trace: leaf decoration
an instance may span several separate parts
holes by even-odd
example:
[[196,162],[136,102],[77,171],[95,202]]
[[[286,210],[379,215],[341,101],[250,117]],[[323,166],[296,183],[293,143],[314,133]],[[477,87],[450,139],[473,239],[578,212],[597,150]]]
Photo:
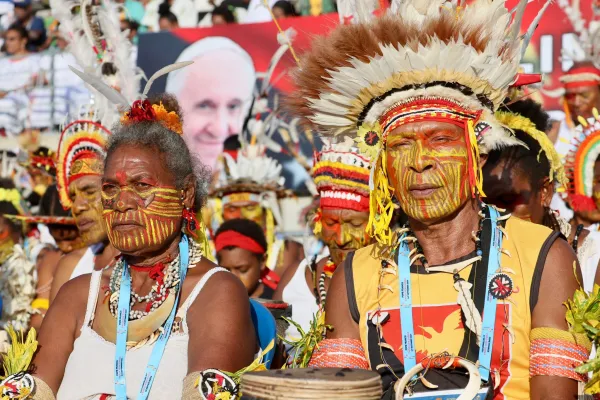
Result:
[[[580,334],[585,334],[597,349],[600,344],[600,286],[595,285],[591,293],[587,293],[581,288],[577,290],[571,299],[564,303],[567,309],[566,318],[570,332]],[[600,353],[597,353],[595,358],[577,367],[576,371],[583,374],[592,372],[592,376],[586,384],[584,389],[586,394],[600,394]]]
[[34,354],[37,349],[36,331],[33,327],[29,331],[26,338],[24,338],[24,332],[21,330],[18,334],[12,326],[13,325],[8,325],[6,329],[11,341],[10,347],[3,359],[3,363],[4,375],[2,379],[19,372],[25,372],[29,370],[30,364]]
[[301,336],[298,340],[290,340],[280,337],[287,345],[291,346],[289,352],[290,356],[283,368],[307,368],[314,351],[318,348],[318,344],[323,340],[327,331],[333,328],[329,325],[325,324],[325,311],[321,308],[314,316],[310,324],[309,330],[306,333],[297,322],[287,318],[282,318],[296,327]]

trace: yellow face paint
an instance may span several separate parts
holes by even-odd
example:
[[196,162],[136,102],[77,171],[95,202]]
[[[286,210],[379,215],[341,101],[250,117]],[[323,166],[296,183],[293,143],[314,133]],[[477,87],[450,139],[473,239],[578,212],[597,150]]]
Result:
[[340,265],[343,261],[348,253],[366,246],[372,241],[366,231],[366,227],[369,217],[369,213],[347,209],[337,208],[324,208],[321,213],[321,218],[322,228],[320,236],[323,241],[328,247],[333,261],[336,265]]
[[101,185],[101,176],[87,175],[72,181],[69,185],[69,194],[72,205],[71,209],[82,239],[86,245],[98,243],[106,240],[106,234],[102,218]]
[[109,239],[115,248],[124,253],[131,253],[146,248],[159,247],[173,236],[176,231],[180,228],[183,209],[182,201],[177,190],[172,188],[129,185],[120,187],[113,184],[104,185],[102,193],[102,200],[104,208],[103,214]]
[[247,201],[240,203],[227,203],[223,208],[223,219],[224,221],[241,218],[242,219],[248,219],[253,221],[260,225],[263,229],[266,229],[266,225],[265,210],[259,203],[251,201]]
[[432,222],[450,215],[460,208],[469,197],[468,164],[468,152],[464,137],[464,131],[457,126],[445,123],[430,123],[427,130],[418,129],[418,123],[412,124],[417,132],[403,131],[396,133],[391,131],[386,144],[387,166],[390,183],[402,209],[410,217],[423,222]]

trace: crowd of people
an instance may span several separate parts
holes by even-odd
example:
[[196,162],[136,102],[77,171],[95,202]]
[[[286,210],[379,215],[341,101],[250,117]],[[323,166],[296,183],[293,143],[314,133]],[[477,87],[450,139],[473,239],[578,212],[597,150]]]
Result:
[[[561,78],[564,116],[559,122],[531,97],[542,76],[523,73],[519,64],[539,19],[528,26],[522,22],[528,0],[509,10],[504,0],[367,2],[337,1],[342,23],[300,55],[293,77],[295,87],[282,102],[283,117],[267,103],[270,74],[260,74],[249,109],[227,107],[244,125],[213,145],[195,139],[199,119],[183,107],[182,98],[199,96],[205,86],[198,68],[205,54],[225,46],[228,50],[213,67],[235,62],[255,77],[253,61],[234,44],[216,39],[186,48],[176,63],[158,71],[144,86],[130,57],[135,33],[152,27],[142,21],[156,9],[160,30],[185,26],[177,2],[122,3],[134,19],[119,18],[119,4],[65,3],[55,0],[50,3],[59,28],[54,37],[77,67],[64,71],[64,79],[85,87],[88,103],[74,114],[65,111],[57,148],[35,147],[1,155],[0,204],[0,354],[3,359],[0,399],[144,399],[265,400],[277,398],[417,399],[575,399],[599,394],[600,288],[600,64],[595,23],[576,19],[587,13],[566,2],[559,4],[577,30],[582,54]],[[307,168],[312,199],[293,211],[305,231],[301,234],[286,231],[284,203],[295,197],[282,176],[282,166],[268,151],[271,131],[279,129],[312,142],[315,157]],[[31,12],[6,30],[5,47],[14,55],[29,54],[48,40]],[[194,27],[207,16],[214,24],[235,22],[241,6],[251,16],[253,1],[209,1],[212,11],[203,16],[197,0]],[[278,18],[309,13],[317,2],[275,2],[261,11]],[[18,74],[45,65],[42,56],[34,61],[11,61],[13,88],[1,92],[0,103],[29,81]],[[152,83],[167,73],[166,93],[150,95]],[[280,31],[280,51],[293,51],[293,43]],[[101,33],[122,30],[118,39]],[[318,13],[332,6],[322,0]]]
[[[54,131],[63,121],[65,115],[73,116],[87,103],[90,93],[87,87],[70,72],[68,65],[78,65],[72,54],[64,51],[68,38],[63,37],[59,19],[52,12],[51,2],[37,2],[33,0],[11,0],[0,4],[0,135],[17,137],[31,130]],[[150,32],[168,31],[179,28],[204,27],[222,24],[262,22],[269,21],[273,18],[283,18],[302,15],[315,15],[335,11],[335,7],[326,0],[318,6],[302,0],[293,3],[286,0],[272,1],[272,14],[267,12],[261,1],[240,0],[236,1],[224,0],[156,0],[148,1],[129,0],[116,2],[121,31],[128,31],[127,39],[132,42],[131,53],[132,66],[136,65],[138,35]]]

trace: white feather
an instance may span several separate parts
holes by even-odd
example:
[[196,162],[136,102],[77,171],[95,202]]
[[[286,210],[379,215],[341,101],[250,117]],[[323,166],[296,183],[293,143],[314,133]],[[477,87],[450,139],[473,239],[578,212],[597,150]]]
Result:
[[120,27],[119,16],[120,6],[109,0],[105,0],[98,12],[98,18],[103,34],[107,46],[104,55],[103,62],[111,62],[116,66],[117,72],[117,80],[116,84],[120,89],[121,94],[131,103],[139,97],[140,86],[142,74],[140,70],[132,63],[131,56],[133,49],[133,45],[127,36],[127,32],[121,32]]
[[123,96],[123,95],[108,85],[96,76],[90,75],[76,69],[71,66],[68,67],[85,82],[101,94],[112,103],[115,105],[123,107],[128,107],[129,105],[128,101]]
[[187,66],[193,64],[193,61],[185,61],[183,62],[175,63],[162,68],[153,74],[146,84],[144,90],[142,94],[142,98],[146,97],[154,81],[160,77],[164,75],[179,69]]

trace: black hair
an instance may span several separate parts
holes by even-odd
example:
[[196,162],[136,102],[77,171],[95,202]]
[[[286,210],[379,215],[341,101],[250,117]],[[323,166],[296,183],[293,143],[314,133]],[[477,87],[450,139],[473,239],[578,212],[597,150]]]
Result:
[[276,8],[280,8],[285,13],[283,14],[287,17],[291,17],[298,16],[298,15],[295,8],[294,7],[289,1],[285,0],[280,0],[273,4],[272,9]]
[[[220,226],[215,234],[215,240],[221,234],[228,231],[232,231],[237,232],[252,239],[258,243],[261,247],[265,249],[265,253],[261,254],[255,253],[262,262],[267,249],[267,242],[262,227],[252,220],[244,219],[232,219],[227,221],[226,221]],[[234,248],[237,246],[227,246],[224,248],[228,250]]]
[[127,25],[127,29],[129,29],[131,33],[131,31],[138,31],[140,27],[140,24],[136,21],[128,18],[123,20]]
[[[209,168],[201,164],[197,157],[191,153],[182,136],[170,130],[156,121],[145,121],[127,124],[118,124],[112,129],[113,133],[108,140],[105,167],[113,153],[121,146],[125,145],[149,148],[157,151],[158,158],[163,161],[163,165],[168,169],[175,179],[175,185],[178,190],[184,189],[190,176],[193,177],[196,191],[196,196],[194,205],[198,210],[204,205],[208,194],[208,188],[211,173]],[[183,119],[180,107],[175,97],[168,94],[162,94],[148,99],[152,105],[162,103],[166,110],[176,112],[183,123]]]
[[56,184],[48,186],[45,192],[41,198],[39,206],[39,215],[44,216],[50,216],[67,217],[71,215],[69,210],[65,210],[60,203],[58,190]]
[[158,14],[160,15],[159,16],[159,19],[165,18],[166,19],[171,23],[174,24],[178,24],[178,20],[176,15],[169,11]]
[[[527,176],[533,190],[537,192],[542,188],[544,179],[550,175],[550,163],[545,153],[541,151],[541,147],[539,143],[528,134],[515,128],[513,131],[516,138],[525,144],[528,147],[520,146],[513,146],[498,150],[494,150],[489,153],[486,163],[483,167],[484,171],[491,171],[500,161],[506,161],[507,168],[519,168],[520,171]],[[507,111],[527,118],[533,122],[539,131],[546,132],[550,124],[550,117],[542,108],[540,104],[531,99],[524,99],[501,107],[499,111]]]
[[25,27],[18,23],[12,23],[14,24],[10,25],[6,32],[11,31],[16,31],[19,35],[21,39],[28,39],[29,37],[27,29]]
[[241,149],[241,143],[238,135],[231,135],[226,138],[223,144],[224,150],[231,151],[233,151]]
[[218,15],[222,16],[226,23],[235,23],[236,21],[235,15],[227,5],[222,4],[222,5],[215,7],[212,12],[212,16],[217,15]]

